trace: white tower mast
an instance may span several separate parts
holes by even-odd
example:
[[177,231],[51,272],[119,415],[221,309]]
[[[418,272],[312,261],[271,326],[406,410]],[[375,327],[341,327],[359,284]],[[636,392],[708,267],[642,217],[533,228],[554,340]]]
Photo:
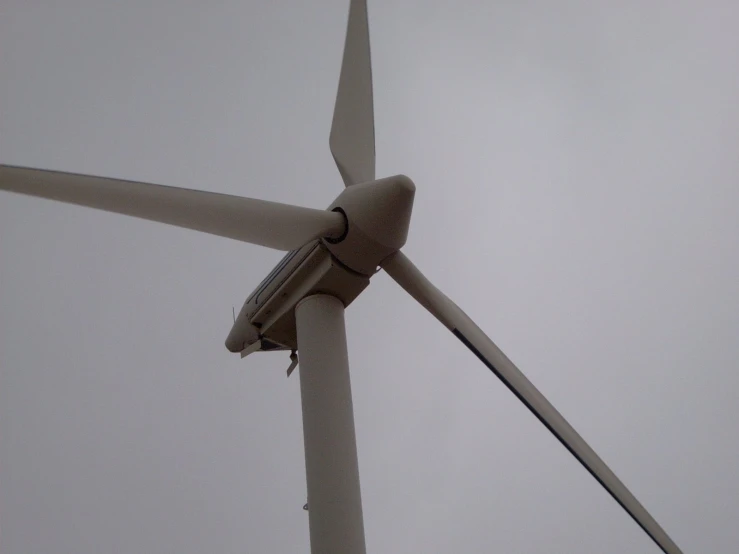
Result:
[[300,355],[300,381],[303,421],[311,551],[316,554],[365,554],[365,540],[351,390],[343,302],[332,296],[320,294],[305,298],[296,307],[297,332]]

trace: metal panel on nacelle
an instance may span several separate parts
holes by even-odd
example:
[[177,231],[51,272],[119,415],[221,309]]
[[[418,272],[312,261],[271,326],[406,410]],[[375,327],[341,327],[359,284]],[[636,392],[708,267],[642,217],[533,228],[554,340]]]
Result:
[[[369,278],[347,268],[337,261],[320,241],[314,241],[285,256],[248,298],[238,315],[226,341],[227,348],[232,352],[279,350],[297,350],[297,336],[294,310],[300,300],[312,294],[324,293],[337,297],[347,306],[369,285]],[[248,348],[258,342],[261,346]]]

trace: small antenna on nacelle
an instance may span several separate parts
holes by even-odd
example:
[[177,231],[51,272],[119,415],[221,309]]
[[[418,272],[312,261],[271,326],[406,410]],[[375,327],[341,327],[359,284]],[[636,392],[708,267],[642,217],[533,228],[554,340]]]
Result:
[[233,321],[235,324],[235,308],[233,305],[232,308]]

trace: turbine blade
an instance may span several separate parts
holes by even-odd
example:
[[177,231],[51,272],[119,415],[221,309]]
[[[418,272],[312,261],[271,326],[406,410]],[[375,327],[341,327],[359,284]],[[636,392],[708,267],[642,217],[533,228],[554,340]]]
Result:
[[404,254],[398,251],[381,264],[391,277],[456,336],[505,384],[612,496],[666,554],[682,554],[677,546],[641,504],[586,442],[526,377],[461,309],[429,281]]
[[0,190],[4,190],[118,213],[186,228],[280,250],[293,250],[314,239],[340,236],[344,230],[344,219],[339,213],[216,193],[54,171],[0,165]]
[[367,9],[366,0],[351,0],[350,6],[342,65],[329,142],[331,152],[346,186],[375,180],[375,147],[372,78]]

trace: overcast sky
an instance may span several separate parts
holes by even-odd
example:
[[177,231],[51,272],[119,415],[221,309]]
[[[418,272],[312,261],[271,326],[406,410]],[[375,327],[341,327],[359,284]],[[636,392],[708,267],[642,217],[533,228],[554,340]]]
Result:
[[[418,184],[407,255],[480,324],[602,456],[686,553],[733,553],[739,550],[739,376],[739,34],[736,2],[598,1],[369,1],[374,70],[378,177],[404,172]],[[230,240],[77,207],[0,192],[0,550],[5,554],[309,552],[298,372],[287,380],[288,353],[258,354],[242,360],[224,348],[232,313],[283,254]],[[196,1],[4,0],[0,9],[0,162],[197,188],[324,208],[343,186],[327,148],[349,1],[291,2]],[[382,272],[346,313],[367,545],[370,553],[461,552],[652,554],[659,550],[599,485],[480,362]]]

